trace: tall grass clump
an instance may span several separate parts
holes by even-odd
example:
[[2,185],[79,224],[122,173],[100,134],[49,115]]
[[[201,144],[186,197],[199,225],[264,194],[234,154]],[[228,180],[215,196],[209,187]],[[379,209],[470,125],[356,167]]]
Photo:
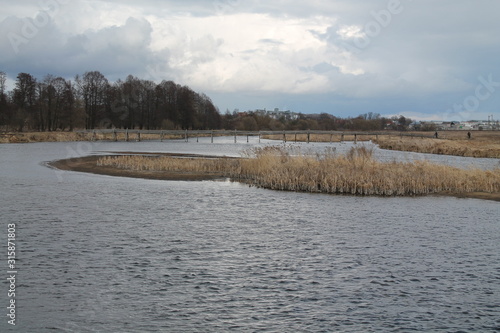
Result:
[[222,158],[184,158],[164,156],[159,156],[124,155],[120,156],[106,156],[98,159],[97,166],[109,166],[121,169],[136,171],[163,171],[186,172],[224,173],[224,174],[235,168],[239,165],[239,161],[235,159],[220,157]]
[[98,161],[98,165],[105,165],[134,170],[165,171],[190,171],[218,173],[230,178],[261,187],[278,190],[344,194],[390,196],[410,196],[437,193],[445,191],[456,193],[479,192],[500,192],[500,168],[488,171],[472,169],[468,170],[430,163],[426,161],[406,162],[380,162],[373,158],[373,150],[362,146],[351,149],[346,155],[339,155],[333,150],[326,151],[322,154],[309,154],[288,150],[282,147],[267,147],[255,149],[251,154],[255,157],[236,159],[218,158],[214,159],[131,156],[121,156],[103,157]]
[[[339,155],[331,154],[321,159],[309,156],[299,156],[293,157],[280,154],[274,158],[268,152],[264,159],[259,156],[254,160],[248,160],[242,161],[242,171],[243,177],[253,179],[256,185],[268,188],[284,190],[346,194],[391,196],[396,195],[420,195],[447,191],[460,193],[467,192],[500,192],[500,168],[492,171],[474,170],[466,170],[424,161],[412,162],[397,162],[383,163],[374,159],[372,150],[362,146],[351,149],[346,155]],[[268,167],[263,167],[261,163]]]

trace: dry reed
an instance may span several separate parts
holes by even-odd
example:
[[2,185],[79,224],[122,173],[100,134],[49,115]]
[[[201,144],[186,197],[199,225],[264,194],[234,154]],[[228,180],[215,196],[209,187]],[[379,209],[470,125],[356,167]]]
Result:
[[375,160],[372,155],[372,151],[363,146],[351,149],[347,155],[337,155],[333,150],[314,155],[292,153],[280,147],[272,147],[260,148],[253,151],[254,158],[243,158],[239,159],[217,158],[213,159],[199,158],[152,157],[140,156],[109,156],[98,159],[98,166],[110,166],[123,169],[157,171],[183,171],[213,173],[219,173],[230,178],[265,188],[279,190],[364,195],[395,196],[408,196],[436,193],[445,191],[455,193],[482,192],[495,193],[500,192],[500,169],[486,171],[475,169],[466,170],[443,165],[434,164],[426,161],[381,163]]
[[137,171],[164,171],[187,172],[220,173],[225,173],[232,168],[237,168],[239,164],[239,160],[221,157],[222,158],[186,158],[162,156],[123,155],[125,156],[107,156],[100,158],[97,162],[97,166],[109,166],[122,169]]
[[[376,139],[376,135],[366,134],[361,134],[356,136],[356,137],[352,134],[347,134],[342,137],[342,135],[337,133],[335,134],[321,134],[311,133],[309,136],[309,142],[337,142],[348,141],[368,141]],[[287,142],[308,142],[307,134],[301,133],[286,133],[285,138]],[[276,134],[270,134],[262,135],[262,139],[275,140],[283,140],[283,133],[278,133]]]
[[87,135],[83,133],[73,132],[13,132],[11,133],[4,133],[0,135],[0,143],[21,143],[44,142],[57,142],[80,141],[85,141],[89,139]]
[[425,138],[394,137],[380,137],[376,142],[382,149],[386,149],[424,153],[461,156],[468,157],[496,158],[500,158],[500,143],[492,141],[476,140],[429,139]]

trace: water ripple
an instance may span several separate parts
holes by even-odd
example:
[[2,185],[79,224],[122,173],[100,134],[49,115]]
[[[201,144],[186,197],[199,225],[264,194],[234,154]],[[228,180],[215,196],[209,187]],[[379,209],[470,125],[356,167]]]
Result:
[[[2,220],[16,223],[19,241],[19,331],[42,332],[395,332],[447,332],[494,331],[500,329],[500,228],[497,203],[477,200],[433,197],[421,198],[367,198],[267,191],[228,182],[174,182],[107,177],[75,173],[65,174],[63,181],[50,180],[54,171],[31,162],[28,175],[21,176],[11,168],[0,168],[2,178],[10,189],[0,209]],[[47,159],[47,150],[38,153],[37,145],[26,145],[28,158]],[[60,144],[54,144],[51,155],[64,154]]]

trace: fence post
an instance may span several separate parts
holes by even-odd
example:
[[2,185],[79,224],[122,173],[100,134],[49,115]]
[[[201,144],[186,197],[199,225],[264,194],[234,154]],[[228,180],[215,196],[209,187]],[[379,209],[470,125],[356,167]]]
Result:
[[357,144],[357,134],[354,134],[354,143]]
[[125,133],[126,137],[126,142],[130,141],[129,140],[129,135],[128,130],[127,128]]
[[213,143],[213,130],[211,130],[211,143]]
[[141,140],[140,132],[138,130],[137,135],[137,141],[140,142]]
[[307,142],[309,145],[310,141],[310,133],[308,130],[307,135]]
[[237,143],[237,131],[235,128],[234,133],[234,143]]

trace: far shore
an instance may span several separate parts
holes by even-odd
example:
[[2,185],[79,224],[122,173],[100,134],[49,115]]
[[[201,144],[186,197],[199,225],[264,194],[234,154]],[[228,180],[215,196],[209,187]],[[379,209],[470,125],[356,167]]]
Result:
[[[98,166],[98,160],[104,157],[128,156],[133,155],[139,156],[141,155],[146,156],[159,155],[150,153],[132,153],[120,152],[121,155],[95,155],[49,162],[48,165],[61,170],[82,172],[102,175],[137,178],[160,180],[181,181],[205,181],[222,180],[230,178],[223,172],[197,171],[163,171],[133,170],[120,168],[113,166]],[[459,193],[447,191],[442,191],[437,193],[427,194],[433,196],[449,196],[459,198],[468,198],[490,200],[500,202],[500,193],[474,192],[465,192]],[[222,158],[215,156],[204,156],[192,154],[159,154],[164,156],[168,156],[176,158],[182,157],[187,158]],[[238,181],[245,182],[244,180],[238,179],[232,179]],[[420,197],[424,195],[416,195],[413,197]],[[309,192],[307,191],[298,191],[301,192]]]
[[[263,135],[262,138],[280,141],[284,140],[288,142],[339,142],[343,140],[348,141],[371,141],[378,144],[380,148],[385,149],[400,151],[469,157],[492,158],[500,158],[500,131],[471,131],[470,139],[466,130],[451,130],[438,132],[438,138],[433,138],[434,132],[404,132],[388,131],[386,135],[373,135],[368,132],[356,136],[350,135],[313,134],[309,136],[305,134],[286,134],[280,133]],[[96,140],[101,141],[123,141],[127,139],[125,133],[98,133],[94,135],[90,133],[54,131],[55,132],[16,132],[0,133],[0,143],[23,143],[46,142],[68,142]],[[141,134],[140,140],[158,140],[159,136],[152,134]],[[161,136],[164,140],[185,138],[183,135],[174,134]],[[129,139],[134,141],[139,138],[134,133]]]

